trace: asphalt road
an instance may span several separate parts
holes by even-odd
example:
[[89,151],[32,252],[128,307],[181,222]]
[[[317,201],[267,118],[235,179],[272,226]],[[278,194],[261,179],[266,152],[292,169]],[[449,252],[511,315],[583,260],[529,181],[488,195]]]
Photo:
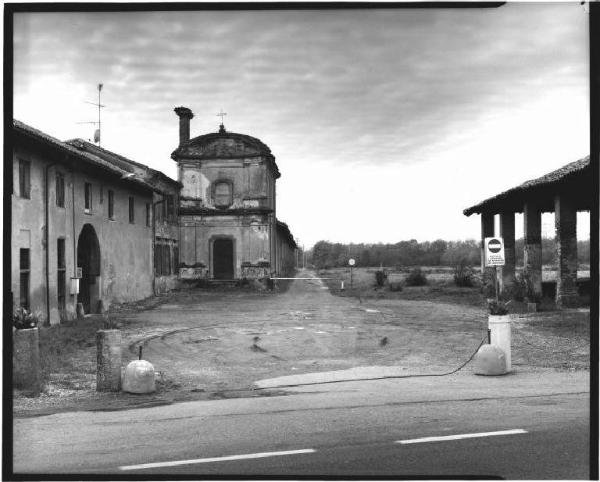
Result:
[[[587,479],[589,467],[589,396],[587,392],[587,374],[547,371],[491,378],[462,375],[432,379],[401,379],[308,386],[287,396],[182,403],[161,407],[113,412],[76,412],[14,420],[14,470],[18,473],[87,473],[131,475],[142,477],[146,474],[318,476],[324,475],[458,476],[498,477],[516,479]],[[417,440],[426,437],[451,437],[443,440]],[[473,438],[452,437],[465,434]]]

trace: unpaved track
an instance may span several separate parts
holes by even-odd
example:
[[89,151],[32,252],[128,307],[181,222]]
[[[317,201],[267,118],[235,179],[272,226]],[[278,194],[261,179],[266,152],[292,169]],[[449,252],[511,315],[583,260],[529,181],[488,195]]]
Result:
[[[485,333],[485,313],[473,307],[418,301],[395,301],[393,306],[380,302],[362,303],[355,299],[332,296],[321,280],[294,280],[286,292],[276,293],[193,291],[153,310],[128,315],[124,324],[130,359],[136,358],[138,345],[143,345],[143,358],[152,362],[157,370],[162,372],[166,387],[181,390],[217,390],[249,388],[259,379],[294,374],[344,369],[361,366],[394,365],[404,367],[407,373],[427,373],[452,369],[469,357]],[[312,271],[300,271],[298,278],[316,276]]]

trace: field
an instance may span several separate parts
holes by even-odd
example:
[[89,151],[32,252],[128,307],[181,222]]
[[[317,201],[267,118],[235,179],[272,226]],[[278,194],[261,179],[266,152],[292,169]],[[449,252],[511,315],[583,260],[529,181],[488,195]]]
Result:
[[[427,278],[427,284],[423,286],[406,286],[406,279],[413,267],[399,268],[352,268],[352,277],[350,268],[335,268],[316,271],[320,277],[327,278],[324,281],[333,294],[339,296],[352,296],[364,299],[386,299],[427,300],[463,304],[485,308],[486,300],[481,291],[481,276],[477,269],[474,273],[474,287],[457,287],[454,282],[454,269],[450,267],[439,266],[420,268]],[[543,282],[555,281],[556,277],[556,269],[544,265],[542,275]],[[386,272],[387,278],[383,287],[378,287],[375,280],[376,272],[382,269]],[[525,304],[512,301],[511,313],[526,312]],[[578,271],[578,278],[589,278],[589,266],[582,266],[582,270]],[[553,300],[547,298],[542,301],[542,309],[546,310],[553,309]],[[401,291],[392,291],[389,286],[394,283],[399,283],[402,287]],[[340,289],[344,281],[344,290]]]

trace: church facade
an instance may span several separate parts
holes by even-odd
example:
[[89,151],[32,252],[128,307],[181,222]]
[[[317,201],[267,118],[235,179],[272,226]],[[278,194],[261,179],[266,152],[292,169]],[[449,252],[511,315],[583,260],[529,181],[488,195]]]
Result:
[[179,117],[179,145],[171,156],[178,166],[178,179],[182,186],[179,199],[180,255],[180,275],[182,279],[215,279],[219,280],[254,279],[290,274],[295,266],[296,244],[287,226],[276,218],[276,181],[281,175],[269,147],[258,139],[250,136],[226,131],[222,123],[218,132],[190,138],[190,121],[193,117],[192,111],[185,107],[179,107],[174,110]]

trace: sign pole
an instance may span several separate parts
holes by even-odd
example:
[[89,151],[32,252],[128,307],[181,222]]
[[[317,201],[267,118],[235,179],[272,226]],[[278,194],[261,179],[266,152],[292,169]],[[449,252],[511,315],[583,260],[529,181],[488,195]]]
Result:
[[494,281],[495,291],[496,301],[498,304],[499,300],[498,279],[497,272],[497,266],[494,266]]
[[353,266],[350,267],[351,273],[351,289],[353,289]]

